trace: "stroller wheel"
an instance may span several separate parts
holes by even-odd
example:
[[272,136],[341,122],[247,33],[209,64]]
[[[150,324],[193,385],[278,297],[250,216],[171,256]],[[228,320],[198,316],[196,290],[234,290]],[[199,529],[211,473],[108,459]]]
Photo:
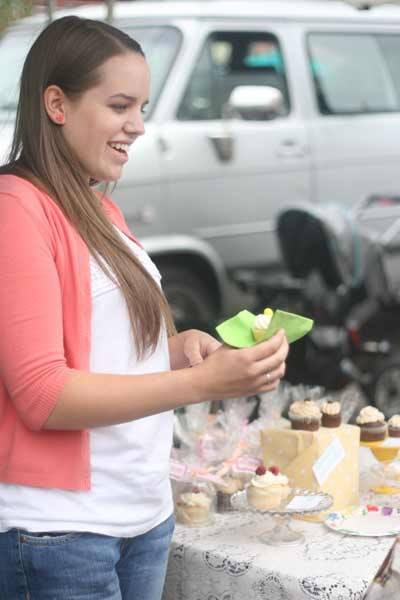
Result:
[[392,415],[400,413],[400,355],[396,355],[381,366],[374,377],[372,382],[366,391],[368,398],[379,410],[385,414],[386,418],[390,418]]

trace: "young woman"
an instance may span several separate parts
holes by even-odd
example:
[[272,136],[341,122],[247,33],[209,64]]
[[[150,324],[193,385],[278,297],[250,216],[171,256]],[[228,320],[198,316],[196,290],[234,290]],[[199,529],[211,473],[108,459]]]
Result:
[[158,270],[129,231],[120,211],[110,200],[93,189],[93,183],[118,181],[132,144],[144,131],[142,113],[149,97],[149,71],[141,47],[126,34],[104,23],[67,16],[54,22],[44,30],[33,45],[24,64],[14,140],[9,162],[0,171],[0,600],[158,600],[161,596],[173,523],[173,509],[168,472],[172,435],[172,409],[188,404],[273,390],[282,376],[288,347],[282,331],[269,341],[245,350],[228,349],[203,332],[192,330],[177,334],[161,288]]

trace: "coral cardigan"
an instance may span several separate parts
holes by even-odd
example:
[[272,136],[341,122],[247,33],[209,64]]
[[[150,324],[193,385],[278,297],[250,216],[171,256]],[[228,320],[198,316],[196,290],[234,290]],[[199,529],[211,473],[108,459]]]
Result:
[[[71,431],[49,431],[42,428],[55,406],[60,393],[68,379],[78,370],[89,370],[91,318],[91,296],[88,248],[53,200],[26,180],[12,175],[0,175],[0,482],[75,490],[90,490],[90,465],[89,434],[87,430]],[[102,199],[103,206],[111,221],[133,240],[121,212],[109,199]]]

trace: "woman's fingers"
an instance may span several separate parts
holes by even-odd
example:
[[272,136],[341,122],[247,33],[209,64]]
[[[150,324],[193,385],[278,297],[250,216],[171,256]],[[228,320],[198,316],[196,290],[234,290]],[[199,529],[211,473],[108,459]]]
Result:
[[285,362],[288,352],[288,343],[282,330],[269,340],[252,347],[237,350],[224,346],[218,349],[203,361],[203,368],[207,369],[209,374],[204,380],[210,383],[210,393],[214,398],[216,394],[219,398],[230,397],[246,394],[254,394],[274,390],[285,373]]
[[278,368],[271,371],[267,371],[260,374],[257,380],[257,385],[262,387],[269,386],[274,386],[278,385],[280,380],[284,377],[286,366],[283,362]]
[[[285,373],[286,365],[285,361],[288,354],[289,347],[283,331],[279,331],[270,341],[266,358],[265,355],[256,362],[254,366],[255,370],[255,376],[254,383],[258,393],[270,391],[276,388],[283,377]],[[271,345],[274,351],[270,353]]]
[[283,347],[273,356],[257,362],[255,366],[255,375],[261,375],[264,373],[272,373],[279,370],[284,363],[287,357],[287,351],[286,347]]
[[254,346],[249,350],[251,354],[252,359],[256,361],[264,359],[269,356],[273,356],[284,346],[287,355],[287,343],[284,330],[279,330],[274,336],[269,339]]

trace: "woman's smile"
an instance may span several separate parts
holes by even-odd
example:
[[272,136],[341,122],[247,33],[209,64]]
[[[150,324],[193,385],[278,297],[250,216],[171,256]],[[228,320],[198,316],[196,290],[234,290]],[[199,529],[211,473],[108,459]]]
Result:
[[121,143],[110,142],[106,145],[111,151],[113,155],[113,157],[124,164],[125,163],[129,160],[128,152],[130,147],[130,145]]
[[85,92],[78,100],[66,100],[66,117],[63,132],[68,143],[74,152],[87,176],[103,182],[117,181],[121,176],[123,166],[128,160],[130,147],[137,137],[144,134],[143,110],[148,101],[150,80],[148,67],[144,58],[137,53],[128,52],[108,59],[101,67],[99,84]]

